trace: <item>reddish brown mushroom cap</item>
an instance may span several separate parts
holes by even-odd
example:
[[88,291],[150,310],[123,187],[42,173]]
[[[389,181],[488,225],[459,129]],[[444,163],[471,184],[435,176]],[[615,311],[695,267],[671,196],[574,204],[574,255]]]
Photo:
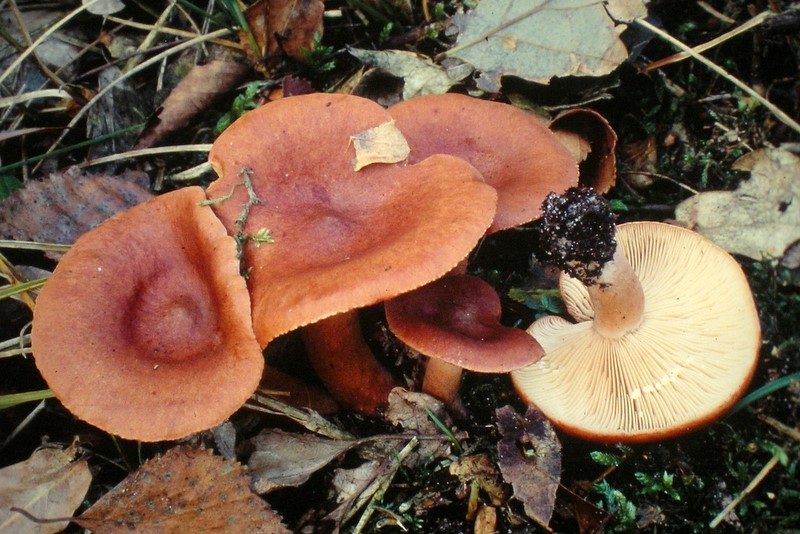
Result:
[[479,170],[487,183],[498,191],[497,213],[488,233],[514,227],[540,217],[542,202],[549,192],[560,193],[578,183],[578,169],[576,161],[541,121],[532,114],[510,105],[473,98],[458,93],[417,97],[393,106],[388,110],[405,136],[411,149],[409,161],[413,163],[434,154],[450,154],[467,160]]
[[501,304],[496,292],[491,285],[474,276],[458,274],[444,277],[415,291],[399,296],[385,303],[386,315],[390,328],[403,342],[424,355],[445,360],[464,369],[487,373],[505,373],[534,363],[542,357],[543,351],[539,343],[523,330],[501,325]]
[[[278,335],[330,316],[391,298],[442,276],[465,257],[492,222],[497,193],[481,181],[480,175],[468,162],[449,156],[437,155],[416,164],[373,164],[356,172],[353,168],[354,152],[350,137],[393,120],[381,107],[369,100],[347,95],[314,94],[282,99],[250,112],[225,131],[213,146],[209,159],[220,176],[208,189],[209,198],[224,197],[241,178],[240,171],[249,169],[255,191],[263,203],[252,207],[244,231],[253,234],[266,227],[276,242],[259,246],[245,245],[245,264],[248,268],[255,332],[262,346]],[[244,188],[237,188],[231,198],[212,206],[232,234],[248,196]]]
[[176,439],[219,424],[242,405],[259,384],[264,360],[250,324],[248,290],[240,274],[235,245],[209,207],[199,206],[206,198],[201,188],[193,187],[162,195],[114,217],[82,236],[62,259],[36,301],[32,332],[32,346],[37,367],[58,399],[77,417],[120,437],[145,441]]

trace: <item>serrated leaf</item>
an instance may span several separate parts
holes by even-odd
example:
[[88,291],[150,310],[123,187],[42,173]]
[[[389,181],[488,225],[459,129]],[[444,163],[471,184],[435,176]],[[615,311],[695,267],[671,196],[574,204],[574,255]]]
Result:
[[22,514],[11,511],[12,506],[18,508],[37,518],[48,519],[70,517],[80,504],[90,485],[92,477],[87,464],[84,460],[75,461],[76,451],[74,447],[63,449],[48,447],[37,450],[25,461],[0,469],[0,532],[31,533],[52,533],[61,531],[68,525],[67,521],[56,523],[35,523]]
[[610,73],[627,58],[627,51],[619,37],[619,29],[605,10],[602,2],[582,0],[483,0],[474,11],[455,19],[459,34],[455,47],[446,54],[466,62],[483,72],[477,83],[480,88],[490,92],[498,92],[502,76],[513,75],[534,82],[547,84],[555,76],[601,76]]

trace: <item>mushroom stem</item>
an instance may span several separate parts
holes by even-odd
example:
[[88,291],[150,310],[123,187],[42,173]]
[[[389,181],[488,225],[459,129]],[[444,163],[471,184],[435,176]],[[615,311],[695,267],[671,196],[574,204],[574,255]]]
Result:
[[303,331],[303,340],[313,368],[331,395],[346,408],[369,414],[376,414],[386,406],[390,390],[399,385],[389,372],[377,361],[369,347],[364,341],[357,312],[352,311],[338,314],[305,327]]
[[438,399],[443,402],[448,406],[455,406],[457,400],[463,369],[457,365],[448,362],[438,358],[429,358],[426,367],[422,387],[422,391]]
[[594,310],[594,317],[593,328],[601,335],[607,338],[618,338],[637,329],[642,322],[645,302],[644,293],[639,279],[621,248],[617,247],[612,260],[606,263],[597,279],[597,283],[586,287],[588,291]]

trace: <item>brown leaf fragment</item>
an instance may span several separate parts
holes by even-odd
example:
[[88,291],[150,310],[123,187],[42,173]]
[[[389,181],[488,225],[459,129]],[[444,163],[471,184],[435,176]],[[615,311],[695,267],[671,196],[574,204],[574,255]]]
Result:
[[362,440],[334,440],[307,433],[298,434],[285,432],[277,429],[265,429],[248,442],[254,449],[248,460],[248,467],[252,476],[252,487],[257,493],[262,494],[283,487],[298,486],[307,481],[310,476],[352,448],[361,444]]
[[533,407],[529,407],[524,417],[520,417],[509,405],[496,409],[497,425],[502,438],[498,443],[498,463],[504,479],[511,484],[514,490],[514,497],[523,503],[526,514],[542,526],[548,525],[554,509],[556,493],[559,486],[561,470],[561,446],[551,424],[541,413]]
[[[24,188],[15,190],[0,205],[0,238],[7,239],[71,244],[81,235],[115,214],[123,211],[152,197],[144,186],[149,180],[146,174],[135,171],[127,171],[120,176],[82,174],[71,171],[55,174],[42,181],[29,181]],[[51,252],[47,254],[54,259],[60,258],[61,253]]]
[[289,534],[290,530],[282,524],[280,516],[249,489],[249,478],[241,465],[212,454],[212,450],[183,447],[174,447],[161,456],[149,460],[74,521],[96,533],[157,532],[161,534],[190,532],[203,533],[211,532]]
[[390,121],[359,133],[351,137],[355,150],[354,170],[357,171],[369,165],[376,163],[395,163],[405,160],[411,151],[403,135],[395,125],[394,121]]
[[463,456],[458,458],[450,465],[449,470],[450,474],[458,477],[463,484],[469,484],[474,481],[478,484],[479,488],[487,494],[492,505],[496,507],[502,506],[507,497],[505,488],[501,477],[496,465],[492,462],[487,454],[474,454],[476,455]]
[[59,532],[67,527],[68,521],[53,523],[34,523],[24,515],[11,510],[12,507],[18,508],[39,519],[50,519],[70,517],[82,501],[90,485],[92,478],[86,460],[75,460],[77,453],[75,446],[71,446],[66,449],[47,447],[37,450],[25,461],[0,469],[0,532],[31,533],[43,534]]
[[617,136],[606,119],[593,110],[584,108],[576,108],[561,113],[550,123],[549,128],[563,141],[572,138],[573,143],[577,142],[581,148],[579,153],[573,152],[579,164],[579,177],[580,185],[593,188],[601,193],[606,193],[613,187],[616,181],[616,163],[615,152],[617,140]]
[[324,5],[323,0],[260,0],[246,9],[245,14],[252,35],[259,49],[259,56],[255,55],[248,37],[244,32],[240,32],[240,40],[249,59],[267,70],[274,68],[278,64],[281,52],[298,61],[305,61],[309,52],[314,49],[315,35],[321,40],[323,29],[323,19]]
[[135,145],[136,149],[148,148],[156,145],[167,136],[184,128],[198,115],[203,112],[220,96],[232,90],[241,83],[250,68],[246,64],[233,60],[213,59],[206,63],[193,67],[189,72],[172,90],[162,104],[156,117],[150,120]]
[[[431,418],[428,412],[432,413],[438,420],[448,428],[452,428],[453,422],[442,402],[427,394],[418,392],[410,392],[401,388],[394,388],[388,398],[388,406],[385,413],[385,419],[390,423],[398,426],[409,432],[415,433],[421,436],[442,436],[442,431]],[[447,457],[451,450],[451,442],[445,439],[439,440],[423,439],[415,450],[410,454],[410,460],[416,465],[426,465],[434,460]]]

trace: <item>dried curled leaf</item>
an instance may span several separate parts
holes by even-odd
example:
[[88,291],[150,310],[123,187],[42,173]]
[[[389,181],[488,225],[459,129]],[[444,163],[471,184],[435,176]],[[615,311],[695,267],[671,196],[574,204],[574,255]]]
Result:
[[262,500],[249,489],[250,480],[241,465],[212,454],[212,450],[176,447],[147,462],[75,520],[81,526],[103,533],[142,532],[176,533],[236,532],[286,534],[290,532],[281,522],[281,518]]
[[534,407],[529,407],[524,417],[520,417],[509,405],[497,409],[496,414],[499,431],[503,437],[498,444],[498,463],[504,479],[511,484],[514,490],[514,497],[523,503],[526,514],[541,525],[547,526],[552,515],[561,473],[561,447],[551,423]]
[[0,469],[0,532],[38,533],[42,534],[60,532],[68,525],[67,521],[55,523],[34,523],[26,516],[11,510],[12,506],[21,509],[32,516],[42,519],[69,517],[81,503],[90,485],[92,478],[86,460],[75,460],[76,450],[73,446],[66,449],[48,447],[37,450],[25,461]]

